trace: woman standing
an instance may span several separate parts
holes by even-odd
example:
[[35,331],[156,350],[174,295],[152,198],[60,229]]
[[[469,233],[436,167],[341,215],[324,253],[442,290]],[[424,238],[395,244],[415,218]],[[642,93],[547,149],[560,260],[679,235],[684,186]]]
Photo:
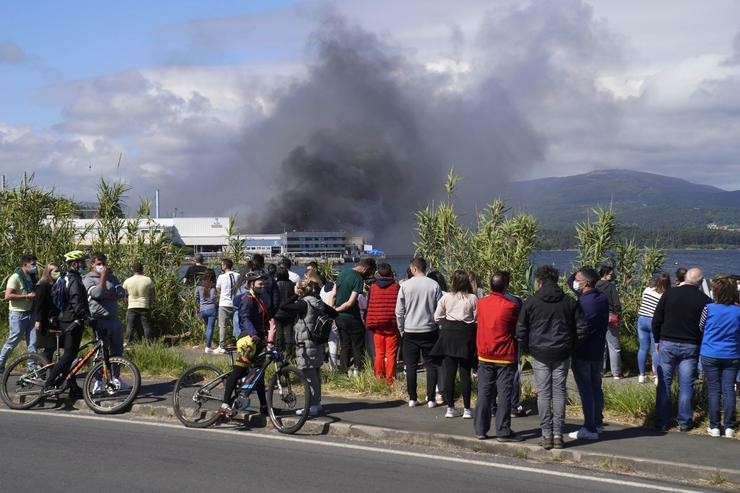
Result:
[[56,348],[56,337],[49,333],[49,329],[57,329],[59,310],[53,302],[52,291],[53,284],[60,278],[61,274],[59,264],[55,262],[51,262],[46,267],[39,281],[34,288],[35,296],[34,310],[35,322],[35,329],[37,332],[37,348],[44,347],[43,355],[47,360],[51,362]]
[[657,364],[654,340],[652,330],[652,319],[658,303],[663,294],[671,287],[671,280],[669,274],[662,272],[652,285],[648,287],[643,291],[638,311],[638,319],[637,323],[639,340],[638,361],[639,374],[638,383],[645,383],[645,374],[648,349],[651,355],[653,375],[657,386],[657,375],[656,368]]
[[461,416],[461,412],[454,408],[455,385],[455,377],[459,370],[462,397],[464,405],[463,418],[472,419],[473,415],[471,408],[471,371],[476,358],[476,323],[477,296],[473,294],[467,273],[462,270],[456,270],[451,277],[452,288],[451,292],[444,293],[438,302],[435,314],[435,319],[440,326],[440,332],[439,339],[430,353],[435,356],[441,356],[443,360],[443,393],[448,407],[445,417],[450,418]]
[[705,306],[699,326],[704,330],[700,350],[700,357],[707,386],[710,425],[707,431],[713,437],[720,437],[720,403],[723,399],[724,421],[724,436],[730,438],[735,437],[736,413],[736,398],[733,386],[740,367],[740,301],[736,284],[728,275],[713,278],[711,285],[715,301]]
[[195,292],[196,301],[199,307],[200,316],[206,325],[204,353],[212,353],[211,345],[217,313],[217,305],[218,297],[216,289],[216,279],[214,271],[209,268],[203,272],[201,279],[196,287]]
[[[332,316],[336,316],[336,311],[318,298],[321,290],[320,279],[317,274],[311,274],[308,279],[301,282],[296,288],[296,294],[301,298],[280,308],[297,317],[294,327],[296,347],[296,365],[304,374],[309,384],[311,396],[309,411],[309,416],[317,416],[321,411],[321,379],[320,370],[324,359],[325,345],[313,342],[309,336],[309,327],[313,327],[318,316],[323,313]],[[297,414],[301,414],[304,410],[298,410]]]
[[599,270],[600,279],[596,285],[596,289],[605,294],[609,301],[609,319],[606,342],[605,355],[604,361],[606,362],[607,349],[612,377],[616,380],[621,379],[621,355],[620,328],[621,304],[614,281],[614,268],[604,265]]

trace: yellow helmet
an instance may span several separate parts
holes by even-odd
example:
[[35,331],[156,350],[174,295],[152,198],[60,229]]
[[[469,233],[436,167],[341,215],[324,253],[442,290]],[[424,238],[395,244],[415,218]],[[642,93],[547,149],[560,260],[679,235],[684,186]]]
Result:
[[72,250],[74,251],[67,252],[64,256],[64,258],[65,262],[69,262],[76,261],[85,260],[87,256],[86,253],[80,250]]

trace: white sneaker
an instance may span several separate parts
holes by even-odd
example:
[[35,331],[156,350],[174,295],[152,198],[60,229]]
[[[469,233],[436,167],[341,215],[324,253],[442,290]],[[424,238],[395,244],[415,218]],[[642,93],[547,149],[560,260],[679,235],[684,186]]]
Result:
[[444,399],[442,395],[438,392],[437,391],[435,398],[435,402],[439,405],[445,404],[444,403]]
[[131,389],[131,386],[122,379],[117,378],[113,378],[115,379],[112,379],[112,383],[116,386],[117,389],[122,390],[126,390]]
[[726,427],[724,436],[728,438],[735,438],[736,434],[735,435],[735,430],[731,428],[727,428]]
[[226,352],[224,348],[220,346],[213,350],[214,355],[215,354],[223,354]]
[[101,379],[96,379],[93,385],[92,392],[92,394],[96,394],[100,393],[103,389],[103,383]]
[[598,440],[600,434],[591,432],[585,428],[582,428],[577,431],[569,433],[568,436],[573,439],[592,440]]
[[454,408],[450,407],[448,407],[445,416],[445,418],[452,418],[459,417],[463,414],[460,411]]
[[463,419],[473,419],[473,413],[471,409],[469,408],[465,408],[463,412]]
[[708,426],[707,431],[707,432],[710,436],[715,437],[720,437],[721,435],[720,429],[718,428],[709,428]]
[[638,378],[638,383],[645,383],[646,378],[645,375],[639,375]]
[[429,400],[427,403],[428,408],[434,408],[438,406],[434,400]]
[[618,376],[613,376],[613,380],[621,380],[621,377],[617,375]]
[[214,352],[214,350],[212,348],[208,347],[207,346],[204,350],[204,354],[205,353],[209,354]]
[[419,404],[417,400],[409,400],[408,402],[408,406],[413,408],[414,407],[418,406]]

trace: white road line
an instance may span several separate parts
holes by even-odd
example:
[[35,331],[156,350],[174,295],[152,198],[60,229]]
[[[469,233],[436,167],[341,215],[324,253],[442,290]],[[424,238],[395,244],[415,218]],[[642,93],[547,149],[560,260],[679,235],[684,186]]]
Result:
[[636,481],[600,477],[586,476],[579,474],[541,469],[532,467],[493,463],[489,462],[452,457],[437,456],[414,452],[381,449],[368,446],[314,440],[285,435],[247,434],[233,430],[209,428],[202,429],[190,428],[175,424],[125,419],[111,417],[67,414],[53,414],[42,411],[25,411],[0,408],[1,413],[28,415],[32,414],[37,416],[47,414],[62,418],[113,422],[155,427],[170,428],[186,432],[203,432],[219,434],[237,435],[242,438],[299,443],[315,446],[321,446],[385,454],[422,459],[481,466],[496,469],[511,470],[577,480],[582,481],[587,481],[661,491],[683,493],[700,493],[702,490],[686,489],[658,485]]

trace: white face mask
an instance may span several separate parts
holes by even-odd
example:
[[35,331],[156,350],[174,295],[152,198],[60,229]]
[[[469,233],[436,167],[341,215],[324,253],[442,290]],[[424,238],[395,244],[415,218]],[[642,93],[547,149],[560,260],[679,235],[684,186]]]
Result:
[[575,291],[580,291],[580,286],[578,281],[574,280],[572,286]]
[[101,264],[95,267],[96,272],[98,273],[102,273],[105,268],[105,266]]

